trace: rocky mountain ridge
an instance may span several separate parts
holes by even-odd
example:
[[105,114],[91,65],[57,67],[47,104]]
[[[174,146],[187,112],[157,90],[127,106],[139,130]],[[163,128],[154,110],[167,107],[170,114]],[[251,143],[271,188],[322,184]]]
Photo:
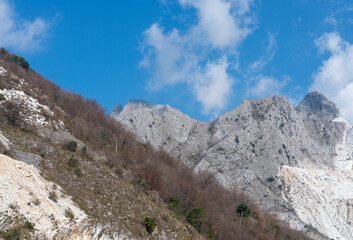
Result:
[[[141,141],[148,142],[156,148],[162,148],[188,165],[193,167],[196,173],[206,171],[212,173],[224,187],[231,188],[237,184],[242,190],[264,209],[279,216],[289,222],[293,227],[310,232],[309,226],[316,228],[328,237],[334,239],[348,239],[353,233],[353,228],[350,223],[352,219],[347,219],[346,215],[332,216],[332,212],[327,210],[325,216],[309,208],[300,208],[298,203],[309,197],[314,185],[308,185],[309,191],[292,183],[291,179],[283,175],[288,167],[306,170],[309,175],[317,170],[326,172],[329,179],[336,180],[331,174],[332,171],[347,172],[352,172],[353,132],[351,126],[341,117],[336,106],[320,93],[315,92],[309,93],[295,109],[285,97],[275,96],[256,101],[245,100],[240,106],[222,115],[210,123],[200,122],[169,106],[137,105],[133,102],[129,102],[122,110],[125,114],[119,117],[119,113],[112,111],[111,115],[124,125],[126,129],[135,133]],[[338,202],[350,202],[350,197],[339,193],[327,186],[327,191],[333,191],[329,197],[323,194],[311,199],[319,206],[324,206],[332,198],[341,199]],[[286,191],[297,193],[289,197],[285,196]],[[341,209],[337,202],[331,206],[335,209]],[[326,222],[325,229],[321,227],[323,222]],[[347,227],[342,229],[337,223]],[[337,222],[331,221],[334,217]]]

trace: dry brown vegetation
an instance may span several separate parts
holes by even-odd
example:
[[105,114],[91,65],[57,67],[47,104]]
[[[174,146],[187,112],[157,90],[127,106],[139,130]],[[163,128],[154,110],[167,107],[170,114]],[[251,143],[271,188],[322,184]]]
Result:
[[21,122],[22,118],[22,117],[20,113],[24,111],[21,105],[10,101],[4,101],[1,106],[1,115],[6,118],[6,119],[11,125],[16,126]]
[[[142,181],[152,189],[157,191],[166,204],[171,197],[177,197],[183,205],[185,210],[180,218],[186,221],[185,216],[192,208],[204,208],[207,219],[202,226],[201,232],[206,237],[214,239],[307,239],[302,233],[291,230],[283,223],[271,216],[263,213],[246,197],[238,191],[228,191],[219,186],[213,177],[205,173],[197,177],[191,169],[183,165],[163,151],[155,151],[150,145],[139,143],[133,135],[123,129],[121,125],[105,114],[105,109],[94,100],[84,98],[77,93],[65,91],[51,81],[46,79],[32,70],[26,70],[17,63],[9,60],[7,54],[0,54],[0,64],[13,73],[26,80],[29,84],[25,92],[39,100],[43,104],[49,105],[58,117],[64,120],[66,126],[73,135],[102,155],[106,156],[107,161],[103,163],[116,170],[132,173],[134,182]],[[251,216],[241,220],[236,211],[236,206],[244,201],[252,210]]]

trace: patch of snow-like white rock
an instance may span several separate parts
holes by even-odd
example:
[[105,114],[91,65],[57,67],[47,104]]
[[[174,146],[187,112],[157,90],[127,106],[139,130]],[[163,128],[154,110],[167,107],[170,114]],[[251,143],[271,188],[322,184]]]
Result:
[[281,168],[284,181],[284,194],[287,199],[292,205],[300,219],[307,224],[313,226],[328,237],[336,240],[349,239],[353,239],[353,171],[351,170],[342,172],[337,170],[327,171],[319,169],[305,169],[286,166]]
[[[43,237],[46,239],[50,239],[59,233],[71,230],[76,227],[87,218],[86,214],[73,203],[70,197],[64,195],[59,187],[41,177],[37,169],[22,162],[14,160],[4,155],[0,155],[0,218],[2,221],[2,227],[12,227],[7,225],[6,221],[11,225],[11,220],[17,217],[25,219],[35,224],[35,232],[38,237]],[[55,192],[58,197],[57,203],[49,198],[50,192]],[[74,220],[69,219],[64,212],[70,209],[74,216]]]
[[5,76],[5,75],[7,71],[4,67],[0,66],[0,74],[1,76]]
[[110,226],[103,226],[99,224],[92,226],[88,224],[83,224],[78,228],[74,229],[66,234],[63,235],[58,238],[55,239],[60,240],[112,240],[136,240],[138,239],[132,237],[127,234],[123,233],[116,233],[118,232],[110,233],[108,234],[106,230],[108,230]]
[[[118,114],[114,113],[110,115],[120,120],[127,129],[133,132],[138,132],[138,136],[142,142],[148,142],[157,149],[161,147],[170,151],[178,144],[187,141],[190,137],[193,127],[198,121],[190,118],[185,114],[182,113],[178,110],[166,105],[157,105],[155,106],[146,102],[137,100],[131,100]],[[181,124],[180,119],[184,119]],[[138,117],[140,116],[145,116],[142,118]]]
[[2,89],[4,90],[0,90],[0,92],[6,99],[7,100],[11,101],[26,107],[30,113],[31,114],[26,114],[25,119],[31,123],[33,123],[37,125],[49,125],[49,124],[45,119],[45,117],[41,115],[42,111],[44,111],[50,115],[54,116],[54,114],[48,107],[43,105],[39,103],[37,99],[32,98],[32,97],[27,95],[22,91],[12,89],[8,90],[9,89]]
[[1,131],[0,132],[0,143],[5,149],[6,150],[10,150],[10,148],[11,142],[3,135]]
[[352,170],[353,168],[353,128],[348,125],[350,124],[347,124],[347,129],[348,130],[344,131],[344,135],[341,142],[339,142],[336,146],[336,155],[333,160],[336,169],[340,171],[345,171]]
[[[45,118],[42,114],[46,114],[50,116],[54,116],[54,113],[50,110],[48,106],[43,105],[38,102],[38,100],[26,94],[22,91],[13,89],[0,89],[0,93],[4,96],[6,100],[11,101],[22,106],[26,110],[21,113],[25,121],[32,124],[39,126],[45,126],[47,127],[52,126],[52,123]],[[60,120],[56,125],[64,130],[64,123]],[[25,84],[24,80],[19,82],[21,84]]]

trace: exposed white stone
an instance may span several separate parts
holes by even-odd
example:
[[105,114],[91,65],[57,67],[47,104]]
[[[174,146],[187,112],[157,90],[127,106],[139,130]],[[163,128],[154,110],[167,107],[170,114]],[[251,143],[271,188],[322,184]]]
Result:
[[[22,91],[17,90],[13,89],[0,89],[0,93],[5,97],[5,99],[13,102],[20,105],[26,109],[26,111],[21,113],[24,118],[24,120],[28,122],[29,123],[40,126],[51,126],[51,124],[43,115],[44,113],[49,115],[50,116],[54,116],[54,113],[46,106],[39,103],[38,100],[30,96],[29,96]],[[25,84],[24,80],[20,83]],[[59,123],[59,125],[61,124],[63,123]]]
[[[187,141],[191,135],[194,124],[198,122],[197,120],[191,119],[185,114],[182,113],[178,110],[166,105],[167,106],[159,105],[155,106],[146,102],[137,100],[132,100],[122,110],[121,107],[119,113],[116,112],[112,112],[111,116],[121,120],[128,129],[133,132],[139,132],[138,137],[139,135],[141,141],[146,142],[150,142],[156,149],[161,147],[170,151],[178,144]],[[138,117],[143,115],[143,119]]]
[[4,67],[0,66],[0,74],[1,76],[5,76],[5,75],[7,71]]
[[11,73],[10,75],[12,79],[18,80],[19,79],[15,74]]
[[[13,223],[18,224],[21,218],[23,222],[27,220],[35,224],[35,230],[31,239],[83,240],[132,240],[137,239],[130,236],[133,234],[126,232],[110,232],[111,226],[93,222],[71,199],[71,197],[63,193],[61,187],[54,184],[41,177],[37,169],[25,163],[0,154],[0,230],[5,230],[11,228]],[[50,192],[54,192],[58,198],[56,202],[49,198]],[[65,212],[70,209],[75,219],[70,219]],[[161,232],[159,239],[170,239],[170,235],[166,236]]]
[[284,166],[282,169],[282,175],[285,183],[284,190],[286,197],[291,203],[300,219],[307,224],[313,226],[330,238],[336,240],[349,239],[353,239],[353,229],[352,225],[353,221],[353,171],[347,171],[343,172],[334,170],[332,171],[327,171],[319,169],[306,169]]
[[[0,219],[12,219],[16,217],[21,217],[35,224],[36,234],[47,239],[54,237],[58,233],[67,231],[78,226],[83,220],[87,218],[86,214],[73,203],[70,197],[64,196],[59,186],[54,187],[54,184],[41,177],[37,169],[22,162],[14,160],[4,155],[0,155]],[[55,192],[58,197],[57,203],[49,199],[50,192]],[[74,220],[69,219],[65,214],[66,209],[71,210],[75,217]],[[40,202],[35,203],[36,199]]]
[[348,125],[350,124],[341,116],[339,116],[335,118],[331,121],[335,122],[339,122],[346,123]]
[[0,132],[0,143],[5,149],[6,150],[10,150],[10,148],[11,142],[3,135],[1,131]]

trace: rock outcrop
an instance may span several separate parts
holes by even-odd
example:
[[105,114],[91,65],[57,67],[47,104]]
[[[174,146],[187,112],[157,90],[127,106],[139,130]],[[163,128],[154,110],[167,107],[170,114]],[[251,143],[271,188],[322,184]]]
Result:
[[76,206],[69,196],[65,196],[60,187],[46,180],[42,177],[37,169],[23,162],[17,161],[4,155],[0,155],[0,228],[1,230],[13,227],[12,224],[19,224],[18,218],[24,221],[28,221],[35,224],[35,237],[42,239],[50,239],[55,236],[59,236],[70,230],[78,227],[87,217],[85,213]]
[[284,184],[284,196],[292,205],[296,213],[302,221],[316,228],[331,239],[352,239],[353,203],[353,170],[343,172],[335,170],[329,171],[318,169],[307,169],[284,166],[282,169],[282,173]]
[[[0,100],[0,110],[7,111],[5,106],[5,109],[3,105],[6,100],[18,106],[19,116],[21,118],[27,123],[32,125],[50,127],[57,129],[65,130],[64,124],[61,120],[57,121],[53,119],[55,114],[50,110],[48,106],[43,105],[38,102],[38,100],[26,94],[21,90],[9,89],[0,89],[0,94],[5,98]],[[25,85],[26,83],[22,78],[19,85]]]
[[130,100],[127,105],[123,108],[120,104],[118,104],[114,107],[112,111],[111,116],[116,118],[118,119],[122,119],[129,115],[129,114],[135,110],[143,108],[152,108],[155,106],[143,100],[138,100],[132,99],[134,100]]
[[3,135],[1,131],[0,132],[0,152],[2,153],[6,151],[9,151],[10,150],[10,146],[11,144],[9,140]]

